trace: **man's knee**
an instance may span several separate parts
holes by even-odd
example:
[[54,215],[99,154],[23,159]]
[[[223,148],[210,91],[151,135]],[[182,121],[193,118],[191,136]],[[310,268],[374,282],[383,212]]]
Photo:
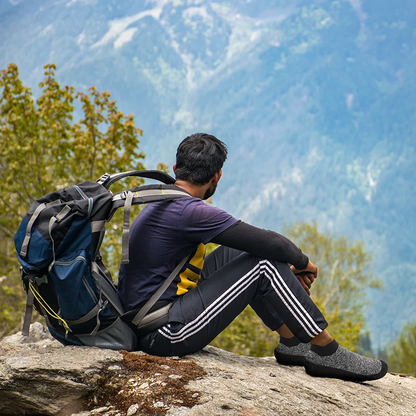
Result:
[[216,249],[206,256],[203,267],[201,275],[202,279],[205,279],[220,269],[240,255],[244,252],[225,246],[221,246]]
[[275,270],[279,272],[279,274],[283,274],[286,276],[294,276],[294,275],[288,263],[278,261],[270,260],[259,257],[258,258],[258,262],[260,263],[262,271],[263,270]]

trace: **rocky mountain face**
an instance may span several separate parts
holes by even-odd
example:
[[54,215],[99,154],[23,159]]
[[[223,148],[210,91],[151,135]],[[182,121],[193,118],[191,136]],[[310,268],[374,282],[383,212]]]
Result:
[[147,157],[147,167],[154,168],[160,160],[172,165],[177,143],[188,134],[197,131],[212,132],[228,144],[230,153],[220,188],[213,201],[236,216],[255,225],[279,231],[284,223],[316,220],[322,230],[332,231],[365,241],[367,249],[375,254],[374,269],[385,281],[386,292],[371,293],[373,304],[369,311],[368,321],[376,347],[394,339],[405,321],[416,318],[416,305],[412,300],[416,294],[416,223],[412,220],[416,207],[414,163],[416,159],[415,115],[413,100],[416,90],[414,72],[416,65],[416,10],[411,0],[377,2],[368,0],[278,0],[245,0],[221,1],[193,0],[104,1],[88,0],[0,0],[0,69],[12,61],[18,64],[25,83],[37,90],[44,63],[57,63],[59,81],[83,90],[94,84],[99,90],[110,90],[122,110],[136,114],[137,125],[145,130],[141,146]]
[[383,379],[371,382],[357,383],[308,376],[302,368],[278,365],[273,357],[257,358],[238,356],[210,346],[196,354],[180,358],[176,357],[166,358],[154,357],[141,353],[131,353],[84,347],[65,347],[51,339],[40,323],[32,324],[29,338],[22,337],[20,333],[4,339],[0,345],[0,414],[10,416],[27,414],[89,416],[95,415],[118,416],[148,415],[203,416],[221,415],[256,416],[283,415],[350,416],[413,416],[416,399],[416,379],[406,376],[387,374]]

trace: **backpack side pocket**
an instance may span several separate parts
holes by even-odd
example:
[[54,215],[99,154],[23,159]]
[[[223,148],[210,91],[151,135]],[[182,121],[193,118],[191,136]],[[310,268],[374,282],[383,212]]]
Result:
[[50,272],[51,282],[55,291],[59,306],[61,315],[65,319],[74,321],[83,317],[97,305],[99,297],[95,283],[91,277],[90,263],[87,257],[85,250],[78,250],[56,260]]

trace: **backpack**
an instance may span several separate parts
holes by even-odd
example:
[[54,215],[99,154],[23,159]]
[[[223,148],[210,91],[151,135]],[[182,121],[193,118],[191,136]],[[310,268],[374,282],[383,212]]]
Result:
[[[132,171],[128,172],[103,175],[97,182],[87,181],[48,194],[32,203],[15,236],[15,245],[18,259],[21,265],[21,277],[27,296],[27,301],[22,334],[28,336],[33,306],[45,319],[51,335],[65,345],[82,345],[113,349],[135,350],[138,344],[137,333],[122,318],[125,312],[110,273],[103,263],[99,251],[105,232],[105,224],[110,221],[117,209],[124,207],[124,218],[122,238],[122,263],[128,263],[129,252],[128,246],[131,206],[190,196],[172,184],[176,181],[169,175],[160,171]],[[154,179],[163,184],[144,185],[113,194],[109,188],[113,183],[130,176]],[[134,325],[139,325],[143,318],[157,300],[186,261],[185,258],[175,269],[165,282],[133,319]]]

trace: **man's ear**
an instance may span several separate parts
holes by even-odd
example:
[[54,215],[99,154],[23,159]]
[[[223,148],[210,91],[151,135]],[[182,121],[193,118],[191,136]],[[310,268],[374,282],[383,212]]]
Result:
[[174,163],[173,167],[173,171],[176,175],[176,165],[178,164]]
[[213,180],[213,184],[216,185],[217,185],[222,175],[222,169],[220,170],[214,175]]

